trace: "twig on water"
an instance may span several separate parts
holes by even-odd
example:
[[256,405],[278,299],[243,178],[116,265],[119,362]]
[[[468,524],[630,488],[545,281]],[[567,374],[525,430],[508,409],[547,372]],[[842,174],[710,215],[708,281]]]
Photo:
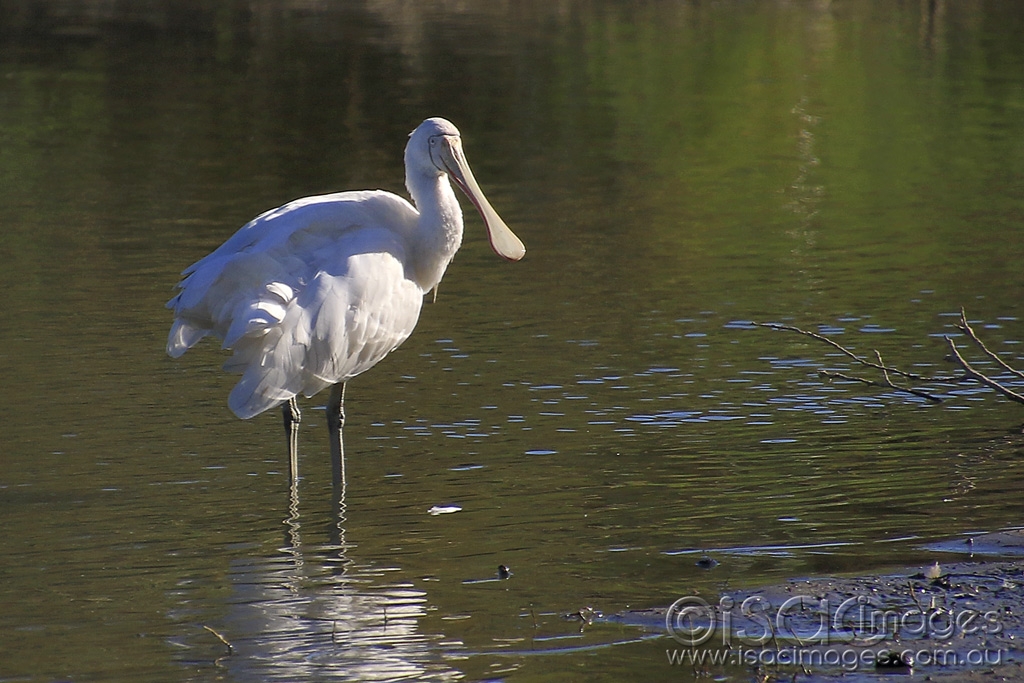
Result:
[[954,359],[965,370],[967,378],[975,380],[987,386],[1000,393],[1010,400],[1024,404],[1024,396],[1008,388],[997,381],[990,378],[974,368],[959,352],[951,338],[945,337]]
[[[964,332],[972,342],[976,344],[988,357],[1006,371],[1021,379],[1024,379],[1024,372],[1014,368],[1001,359],[998,355],[988,349],[984,343],[976,334],[966,319],[966,315],[964,310],[961,306],[960,315],[960,321],[957,325],[958,329]],[[969,373],[974,371],[964,367]]]
[[826,378],[858,382],[873,386],[891,389],[907,393],[935,402],[942,402],[942,397],[920,389],[905,385],[896,384],[889,375],[897,375],[913,381],[943,382],[956,381],[954,377],[933,377],[929,378],[891,366],[884,363],[879,351],[875,350],[876,363],[861,356],[823,335],[794,326],[776,323],[754,323],[755,325],[772,329],[795,332],[827,344],[863,366],[877,370],[882,373],[884,381],[880,381],[858,376],[850,375],[840,372],[821,369],[818,373]]
[[[928,377],[906,371],[885,364],[878,350],[873,350],[875,362],[857,354],[826,336],[791,325],[776,323],[755,323],[757,326],[797,333],[830,346],[861,365],[882,372],[882,381],[831,370],[819,369],[819,374],[827,378],[858,382],[872,386],[887,388],[907,393],[935,402],[944,401],[942,396],[904,384],[897,384],[893,379],[893,375],[917,382],[940,383],[961,383],[967,381],[976,381],[996,391],[1012,401],[1024,404],[1024,396],[980,371],[965,359],[949,336],[944,337],[951,352],[951,358],[963,369],[963,374],[958,376],[934,376]],[[1010,366],[984,344],[967,321],[965,311],[961,308],[959,322],[956,327],[991,360],[1004,370],[1017,378],[1024,379],[1024,372]]]
[[884,382],[847,374],[841,372],[822,369],[818,371],[819,375],[831,379],[837,379],[861,383],[882,388],[888,388],[903,392],[909,393],[937,403],[943,401],[942,397],[913,387],[894,384],[886,375]]
[[795,326],[777,323],[762,323],[754,322],[755,325],[772,329],[790,331],[798,333],[829,345],[860,364],[885,372],[890,372],[914,380],[926,380],[922,376],[907,372],[894,367],[885,367],[880,358],[877,364],[862,357],[831,339],[822,335]]
[[227,649],[228,655],[233,655],[233,650],[232,646],[228,640],[222,635],[218,632],[212,628],[204,624],[202,628],[214,635],[218,640],[225,645]]

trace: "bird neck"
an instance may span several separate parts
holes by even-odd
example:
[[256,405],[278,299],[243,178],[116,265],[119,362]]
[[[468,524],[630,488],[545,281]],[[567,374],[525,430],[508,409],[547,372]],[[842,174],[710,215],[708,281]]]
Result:
[[446,174],[436,176],[420,176],[416,178],[407,177],[407,185],[419,212],[418,224],[413,241],[413,267],[415,279],[425,293],[438,285],[448,265],[461,245],[463,233],[463,217],[460,205]]

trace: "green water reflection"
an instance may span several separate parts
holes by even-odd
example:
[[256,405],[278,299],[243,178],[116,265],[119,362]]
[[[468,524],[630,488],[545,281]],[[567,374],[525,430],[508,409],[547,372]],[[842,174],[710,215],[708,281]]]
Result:
[[[50,680],[509,678],[521,680],[691,675],[666,669],[663,640],[584,650],[639,634],[607,625],[583,630],[561,616],[588,605],[606,612],[668,604],[680,596],[819,572],[862,571],[934,559],[922,542],[1021,523],[1021,409],[984,392],[962,392],[940,406],[872,388],[823,384],[814,370],[832,357],[801,339],[734,324],[749,319],[832,325],[858,350],[877,348],[892,362],[945,370],[943,340],[962,304],[995,350],[1021,365],[1024,231],[1024,9],[1016,3],[878,2],[649,3],[229,3],[112,11],[92,2],[0,5],[0,214],[4,324],[0,328],[0,404],[5,434],[0,475],[0,678]],[[255,214],[295,197],[346,188],[402,189],[401,152],[409,129],[435,113],[457,123],[487,196],[530,249],[522,264],[500,264],[489,251],[477,218],[470,217],[465,245],[409,342],[348,389],[348,486],[343,544],[333,516],[322,412],[306,410],[300,516],[289,525],[286,455],[277,415],[241,423],[228,412],[221,353],[212,343],[175,362],[165,357],[166,301],[179,272]],[[498,563],[514,568],[509,581],[465,582],[493,576]],[[694,564],[704,551],[722,563],[710,572]],[[528,656],[531,649],[577,648],[560,656]],[[443,504],[462,508],[455,514],[428,515]],[[233,642],[227,650],[204,625]]]

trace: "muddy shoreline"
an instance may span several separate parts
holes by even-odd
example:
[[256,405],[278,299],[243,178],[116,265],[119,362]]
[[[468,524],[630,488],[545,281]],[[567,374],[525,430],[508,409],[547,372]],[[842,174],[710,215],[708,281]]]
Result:
[[1024,680],[1024,530],[1011,530],[931,544],[927,548],[958,561],[857,576],[799,578],[760,588],[724,592],[716,597],[687,596],[666,608],[627,611],[599,618],[603,622],[637,626],[651,632],[666,633],[679,654],[704,660],[687,662],[698,676],[731,679],[745,669],[758,681],[879,681],[892,680],[977,681]]

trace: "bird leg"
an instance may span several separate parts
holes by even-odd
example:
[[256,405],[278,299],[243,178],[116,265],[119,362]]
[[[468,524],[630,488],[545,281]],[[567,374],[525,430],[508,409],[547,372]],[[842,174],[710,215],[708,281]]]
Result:
[[298,407],[297,400],[293,395],[283,406],[283,420],[285,432],[288,440],[290,475],[292,483],[297,482],[298,478],[298,437],[299,425],[301,421],[301,413]]
[[345,483],[343,436],[343,430],[345,418],[344,405],[345,382],[341,382],[332,386],[329,399],[326,408],[332,463],[332,470],[333,480],[336,490],[343,492]]

